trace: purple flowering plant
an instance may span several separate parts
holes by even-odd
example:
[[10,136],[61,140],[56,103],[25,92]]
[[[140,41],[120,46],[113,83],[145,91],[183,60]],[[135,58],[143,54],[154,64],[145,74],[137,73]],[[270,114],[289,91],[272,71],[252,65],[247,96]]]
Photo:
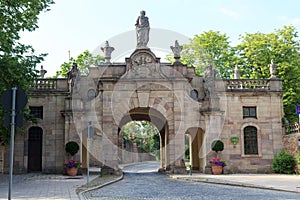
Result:
[[221,165],[222,167],[226,166],[226,161],[222,159],[218,158],[213,158],[212,161],[213,164],[217,165]]
[[81,164],[80,161],[74,160],[69,160],[69,161],[64,163],[64,166],[67,168],[72,168],[73,167],[80,168]]

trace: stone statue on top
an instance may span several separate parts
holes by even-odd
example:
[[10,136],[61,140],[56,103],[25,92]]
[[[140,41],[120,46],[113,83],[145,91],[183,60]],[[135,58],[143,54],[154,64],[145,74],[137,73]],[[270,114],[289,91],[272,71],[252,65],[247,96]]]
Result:
[[269,63],[269,66],[271,78],[276,78],[277,68],[277,66],[274,62],[272,58],[271,63],[270,65]]
[[148,17],[145,16],[146,12],[145,11],[141,11],[140,14],[141,15],[137,18],[135,26],[136,26],[137,45],[137,49],[145,48],[149,48],[147,46],[149,39],[150,24],[149,23]]
[[69,90],[71,93],[76,89],[77,89],[76,85],[78,80],[80,79],[80,69],[79,71],[77,63],[74,62],[72,66],[72,68],[67,74],[69,85]]

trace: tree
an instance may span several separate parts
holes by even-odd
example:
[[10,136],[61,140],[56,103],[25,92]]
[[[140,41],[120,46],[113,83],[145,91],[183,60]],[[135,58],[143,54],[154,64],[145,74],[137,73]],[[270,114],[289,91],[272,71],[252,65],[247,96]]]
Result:
[[79,69],[81,73],[81,75],[86,75],[89,73],[88,68],[88,67],[93,65],[96,66],[98,65],[98,62],[102,62],[104,61],[104,57],[100,55],[98,55],[95,57],[93,57],[92,53],[91,53],[87,50],[86,50],[82,53],[75,59],[71,57],[69,61],[68,62],[64,62],[60,67],[61,70],[56,72],[56,76],[55,77],[61,76],[63,77],[67,77],[67,73],[71,70],[73,62],[77,63]]
[[159,133],[156,127],[149,122],[145,121],[134,121],[127,123],[122,129],[123,137],[126,138],[126,141],[132,142],[132,140],[135,140],[136,144],[145,151],[151,153],[155,154],[157,158],[159,157],[160,141],[159,137]]
[[261,33],[247,34],[241,37],[241,43],[236,48],[239,55],[239,63],[244,66],[241,72],[242,77],[247,78],[270,78],[270,71],[268,66],[272,59],[277,66],[277,77],[283,80],[283,101],[285,116],[291,121],[296,121],[297,117],[294,110],[300,101],[299,92],[300,94],[300,79],[299,75],[300,71],[299,49],[300,47],[298,37],[296,30],[293,26],[285,26],[281,29],[276,29],[274,33],[265,34]]
[[196,74],[199,75],[203,74],[208,64],[213,64],[214,68],[218,71],[219,76],[223,78],[229,78],[234,67],[234,50],[229,44],[229,39],[226,34],[222,34],[218,31],[214,31],[210,30],[212,31],[205,32],[199,35],[195,35],[191,40],[190,38],[190,44],[184,44],[183,47],[184,47],[182,52],[181,61],[189,66],[194,66],[196,69]]
[[213,141],[211,145],[211,149],[216,152],[217,157],[218,156],[218,152],[225,150],[224,149],[224,143],[220,140],[217,140]]
[[205,32],[199,35],[195,35],[191,40],[190,44],[183,45],[184,49],[182,55],[181,61],[189,66],[196,66],[196,74],[201,75],[204,71],[208,63],[213,63],[214,68],[219,72],[219,78],[229,78],[233,75],[232,71],[236,64],[238,65],[241,71],[241,77],[244,78],[258,79],[262,78],[266,79],[270,78],[269,64],[273,61],[277,66],[277,77],[283,80],[283,102],[285,117],[290,121],[297,121],[297,116],[295,113],[295,109],[300,101],[300,76],[299,78],[300,70],[300,47],[298,35],[294,26],[285,26],[280,29],[275,29],[275,31],[267,34],[258,32],[253,34],[246,33],[240,37],[240,44],[234,47],[230,46],[228,41],[229,39],[226,35],[216,31],[211,31]]
[[[33,31],[37,28],[38,16],[40,12],[49,10],[49,6],[55,2],[52,0],[24,0],[20,1],[0,1],[0,22],[1,26],[0,33],[0,66],[1,70],[0,77],[0,94],[7,89],[15,86],[23,89],[26,91],[30,88],[33,80],[36,76],[35,66],[41,62],[46,54],[36,55],[34,53],[34,49],[29,45],[21,44],[19,41],[21,31]],[[6,141],[9,136],[9,132],[7,128],[3,127],[3,115],[4,113],[1,107],[0,112],[0,141],[8,142]]]

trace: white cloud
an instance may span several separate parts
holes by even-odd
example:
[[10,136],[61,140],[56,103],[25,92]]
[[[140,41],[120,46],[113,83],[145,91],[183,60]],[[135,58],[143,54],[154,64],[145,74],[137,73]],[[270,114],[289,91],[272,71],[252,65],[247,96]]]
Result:
[[285,21],[289,18],[286,16],[278,16],[278,19],[282,21]]
[[286,16],[278,16],[278,19],[284,22],[285,23],[289,24],[296,25],[300,24],[300,18],[293,18]]
[[220,9],[221,12],[226,15],[230,17],[238,18],[240,15],[236,12],[227,8],[224,7]]
[[294,25],[300,24],[300,18],[293,18],[292,20],[291,18],[291,23]]

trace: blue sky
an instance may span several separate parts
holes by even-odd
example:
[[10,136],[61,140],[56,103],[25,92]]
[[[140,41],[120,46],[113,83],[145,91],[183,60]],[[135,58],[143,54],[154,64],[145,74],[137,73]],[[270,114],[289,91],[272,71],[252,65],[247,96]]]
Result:
[[[42,64],[48,72],[47,76],[54,75],[62,63],[68,60],[70,49],[70,56],[75,57],[86,49],[92,52],[107,40],[126,32],[135,30],[135,21],[141,10],[145,10],[150,22],[151,29],[163,29],[173,31],[189,38],[210,30],[219,31],[222,33],[226,33],[233,45],[238,43],[239,35],[258,32],[268,33],[273,31],[286,25],[294,25],[299,32],[300,28],[300,0],[295,0],[204,0],[126,0],[56,0],[55,4],[51,6],[51,11],[40,14],[39,27],[36,31],[23,33],[21,41],[24,43],[33,45],[37,53],[49,53]],[[114,44],[114,48],[118,49],[118,44]]]

